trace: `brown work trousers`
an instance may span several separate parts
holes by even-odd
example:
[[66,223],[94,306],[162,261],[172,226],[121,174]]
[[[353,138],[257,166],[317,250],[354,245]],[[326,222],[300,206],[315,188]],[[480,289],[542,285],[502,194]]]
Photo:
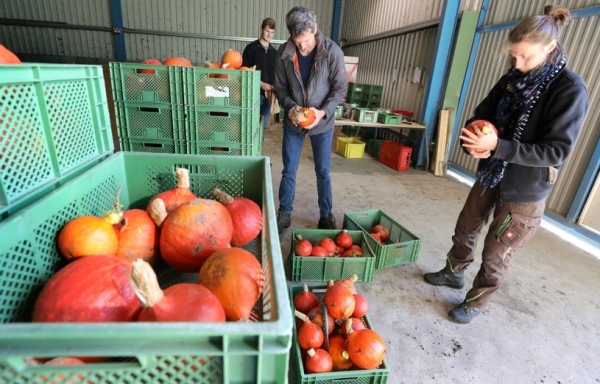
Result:
[[457,221],[453,238],[453,245],[448,254],[448,262],[446,267],[455,272],[464,271],[474,260],[474,254],[477,244],[478,238],[483,227],[489,220],[491,213],[492,221],[485,237],[480,270],[474,280],[473,285],[466,296],[466,300],[474,307],[481,308],[487,305],[492,295],[500,286],[505,279],[514,250],[527,244],[534,235],[541,222],[545,207],[545,199],[535,202],[515,203],[501,202],[499,188],[488,188],[483,194],[480,184],[476,182],[472,188]]

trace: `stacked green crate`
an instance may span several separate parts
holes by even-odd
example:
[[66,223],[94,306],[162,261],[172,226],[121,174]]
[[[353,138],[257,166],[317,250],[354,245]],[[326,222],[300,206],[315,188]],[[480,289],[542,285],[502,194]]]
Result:
[[121,149],[125,151],[184,154],[188,153],[184,123],[182,68],[175,66],[151,65],[132,63],[122,63],[112,62],[110,66],[111,78],[117,128]]
[[358,105],[361,103],[363,96],[363,92],[365,85],[357,83],[349,83],[348,86],[346,94],[346,98],[345,102],[349,104],[354,104]]
[[377,85],[365,85],[363,95],[360,103],[361,107],[368,108],[379,108],[381,105],[381,101],[383,90],[383,86]]
[[212,155],[240,155],[245,156],[262,154],[262,127],[260,123],[260,71],[250,71],[186,67],[183,71],[183,93],[185,114],[186,118],[185,123],[188,145],[191,154]]

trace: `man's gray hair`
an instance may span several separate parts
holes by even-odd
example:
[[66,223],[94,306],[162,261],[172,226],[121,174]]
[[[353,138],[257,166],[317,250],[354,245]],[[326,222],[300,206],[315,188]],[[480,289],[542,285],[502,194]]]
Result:
[[296,36],[301,35],[308,31],[315,32],[316,28],[316,15],[309,9],[304,7],[298,6],[294,6],[286,15],[286,24],[289,32],[292,36]]

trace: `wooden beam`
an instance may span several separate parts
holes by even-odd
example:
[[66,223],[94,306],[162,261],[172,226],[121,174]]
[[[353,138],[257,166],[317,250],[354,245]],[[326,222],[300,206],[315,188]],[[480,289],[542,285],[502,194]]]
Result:
[[439,116],[436,143],[436,151],[434,173],[435,176],[443,176],[445,173],[447,168],[446,153],[448,135],[449,123],[450,111],[447,109],[442,109]]

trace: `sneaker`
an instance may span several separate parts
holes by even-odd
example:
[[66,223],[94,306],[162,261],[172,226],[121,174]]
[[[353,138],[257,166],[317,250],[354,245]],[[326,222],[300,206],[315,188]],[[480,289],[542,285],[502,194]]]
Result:
[[454,321],[458,323],[465,324],[470,322],[473,318],[481,313],[481,309],[470,305],[466,300],[457,307],[453,309],[449,312],[449,318]]
[[318,229],[337,229],[335,218],[331,212],[328,216],[321,216],[318,223]]
[[277,221],[278,233],[281,234],[286,228],[290,227],[291,223],[291,214],[289,213],[284,212],[280,207],[277,213]]
[[444,268],[441,271],[433,273],[426,273],[424,276],[424,280],[428,283],[432,285],[439,286],[446,286],[452,288],[461,289],[464,285],[464,272],[457,272],[455,273]]

